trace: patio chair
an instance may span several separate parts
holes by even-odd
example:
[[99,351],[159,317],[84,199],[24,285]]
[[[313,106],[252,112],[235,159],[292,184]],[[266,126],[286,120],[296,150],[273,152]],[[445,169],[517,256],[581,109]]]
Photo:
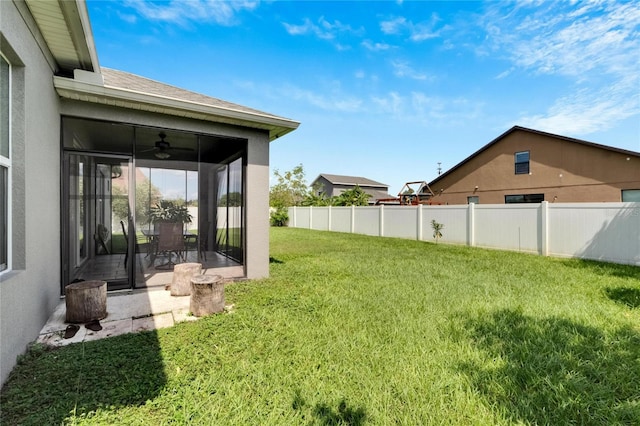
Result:
[[[128,243],[129,243],[126,224],[121,220],[120,222],[122,229],[124,237],[126,250],[125,253],[124,265],[126,268],[127,264],[128,256],[129,252],[129,248]],[[135,244],[135,248],[134,255],[140,251],[140,244],[142,244],[138,241],[138,237],[136,236]],[[148,244],[145,242],[141,243],[144,244]]]
[[109,232],[106,227],[102,224],[98,224],[97,227],[96,234],[93,236],[99,245],[96,250],[96,254],[100,254],[100,248],[105,252],[102,254],[110,254],[109,250],[106,244],[106,241],[109,235]]
[[171,269],[175,263],[172,259],[175,253],[177,260],[184,260],[185,242],[183,234],[183,223],[177,222],[162,222],[158,224],[158,231],[156,251],[158,256],[164,256],[168,259],[166,263],[156,266],[156,269]]

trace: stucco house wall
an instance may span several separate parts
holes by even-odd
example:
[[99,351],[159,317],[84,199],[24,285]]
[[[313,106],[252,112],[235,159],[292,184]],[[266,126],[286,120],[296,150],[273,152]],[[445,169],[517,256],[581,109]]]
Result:
[[11,214],[12,218],[11,246],[12,262],[12,271],[0,275],[0,382],[4,382],[15,363],[16,358],[36,336],[59,300],[60,284],[59,280],[60,250],[60,122],[59,99],[53,87],[52,78],[53,71],[51,59],[36,41],[42,37],[35,23],[31,20],[24,4],[7,1],[0,1],[0,49],[12,66],[11,90],[12,194]]
[[[435,195],[433,202],[443,204],[466,204],[469,196],[477,196],[480,204],[504,204],[506,195],[533,194],[544,194],[544,200],[551,202],[620,202],[622,189],[640,189],[640,154],[522,128],[514,128],[433,181],[429,185]],[[530,174],[515,174],[515,152],[530,151]]]

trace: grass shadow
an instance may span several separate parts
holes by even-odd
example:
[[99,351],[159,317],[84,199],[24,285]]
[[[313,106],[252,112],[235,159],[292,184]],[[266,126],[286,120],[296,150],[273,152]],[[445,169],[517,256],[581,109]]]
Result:
[[292,404],[292,409],[303,412],[302,417],[306,418],[305,413],[311,417],[310,424],[316,424],[332,426],[333,425],[343,425],[358,426],[363,425],[366,419],[366,412],[364,408],[360,407],[355,408],[348,405],[345,399],[341,399],[335,408],[328,404],[324,403],[315,404],[312,409],[301,395],[300,391],[296,390]]
[[155,331],[119,336],[87,343],[81,343],[53,349],[40,345],[35,346],[22,357],[3,388],[0,397],[1,412],[0,424],[65,424],[70,417],[90,416],[97,410],[120,406],[139,406],[156,397],[166,384],[166,379],[160,346]]
[[570,259],[566,261],[566,265],[572,267],[580,269],[586,269],[591,272],[601,275],[622,278],[629,278],[637,280],[640,282],[640,266],[611,263],[593,260],[579,259]]
[[284,262],[271,256],[269,258],[269,263],[276,264],[283,264]]
[[605,293],[608,298],[616,302],[624,305],[631,308],[640,308],[640,289],[635,288],[623,287],[619,287],[617,288],[606,288]]
[[561,318],[549,318],[541,319],[528,317],[516,310],[501,310],[488,317],[466,320],[462,331],[483,356],[461,365],[461,369],[471,380],[472,385],[485,399],[488,406],[497,408],[501,416],[515,423],[534,424],[640,424],[640,409],[638,389],[640,389],[640,336],[637,330],[629,327],[610,331],[604,331]]

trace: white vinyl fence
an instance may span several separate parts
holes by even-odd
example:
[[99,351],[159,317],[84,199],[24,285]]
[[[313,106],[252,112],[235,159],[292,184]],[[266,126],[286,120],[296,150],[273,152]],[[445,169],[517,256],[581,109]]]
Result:
[[432,219],[444,225],[440,242],[534,253],[547,256],[584,258],[640,266],[640,203],[582,203],[560,204],[543,202],[539,204],[487,205],[405,206],[327,207],[289,207],[289,226],[292,227],[380,236],[433,241]]

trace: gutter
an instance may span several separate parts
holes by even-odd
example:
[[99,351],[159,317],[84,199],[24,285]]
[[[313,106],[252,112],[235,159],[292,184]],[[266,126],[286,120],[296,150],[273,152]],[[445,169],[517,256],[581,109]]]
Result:
[[270,142],[296,129],[300,123],[293,120],[266,114],[244,111],[202,103],[146,93],[128,89],[99,85],[97,81],[90,83],[64,77],[54,76],[54,86],[60,97],[64,98],[120,107],[173,115],[209,121],[239,125],[247,127],[269,130]]

